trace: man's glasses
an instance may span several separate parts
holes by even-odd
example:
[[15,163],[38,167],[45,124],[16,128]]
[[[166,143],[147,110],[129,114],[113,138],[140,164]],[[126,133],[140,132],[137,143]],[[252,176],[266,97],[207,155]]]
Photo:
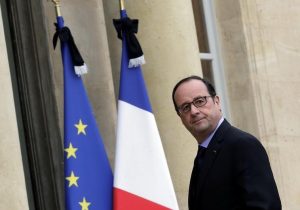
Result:
[[195,98],[192,102],[186,103],[185,103],[182,105],[178,107],[178,112],[181,114],[186,114],[190,112],[191,111],[191,107],[192,103],[196,108],[199,108],[203,106],[207,103],[207,98],[210,97],[214,97],[212,96],[202,96]]

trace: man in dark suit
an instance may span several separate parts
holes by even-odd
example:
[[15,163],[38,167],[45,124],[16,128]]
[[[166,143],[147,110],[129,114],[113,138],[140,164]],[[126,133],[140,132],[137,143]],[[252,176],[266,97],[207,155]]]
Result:
[[215,91],[214,87],[207,81],[197,76],[190,76],[179,81],[173,89],[172,98],[176,111],[184,125],[196,139],[198,143],[198,152],[194,162],[194,167],[191,176],[188,201],[190,210],[281,210],[281,203],[266,151],[260,142],[253,136],[230,125],[222,116],[220,100]]

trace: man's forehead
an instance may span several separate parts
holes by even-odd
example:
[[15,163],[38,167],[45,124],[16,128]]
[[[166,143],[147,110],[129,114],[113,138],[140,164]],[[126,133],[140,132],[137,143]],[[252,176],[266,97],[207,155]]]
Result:
[[176,92],[185,91],[185,90],[188,91],[199,91],[208,93],[208,91],[206,85],[202,82],[204,81],[193,79],[191,80],[183,82],[179,87],[178,87]]
[[175,93],[175,97],[176,101],[181,100],[185,101],[186,100],[193,99],[200,96],[205,96],[209,95],[206,85],[201,81],[199,80],[190,80],[181,84],[177,89]]

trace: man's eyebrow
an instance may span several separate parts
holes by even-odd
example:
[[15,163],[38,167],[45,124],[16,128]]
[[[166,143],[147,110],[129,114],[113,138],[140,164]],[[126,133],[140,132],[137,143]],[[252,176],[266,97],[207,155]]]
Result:
[[206,96],[198,96],[194,98],[193,99],[193,100],[201,98],[204,98]]
[[193,102],[195,100],[200,98],[204,98],[204,96],[195,96],[197,97],[193,98],[193,100],[189,102],[186,101],[184,102],[180,105],[179,106],[179,107],[185,105],[185,104],[189,104]]

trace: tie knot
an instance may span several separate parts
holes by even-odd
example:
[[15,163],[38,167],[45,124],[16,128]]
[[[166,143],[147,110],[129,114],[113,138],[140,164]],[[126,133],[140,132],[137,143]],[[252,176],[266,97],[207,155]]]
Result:
[[199,157],[203,157],[207,148],[204,147],[200,145],[199,144],[198,149],[197,156]]

